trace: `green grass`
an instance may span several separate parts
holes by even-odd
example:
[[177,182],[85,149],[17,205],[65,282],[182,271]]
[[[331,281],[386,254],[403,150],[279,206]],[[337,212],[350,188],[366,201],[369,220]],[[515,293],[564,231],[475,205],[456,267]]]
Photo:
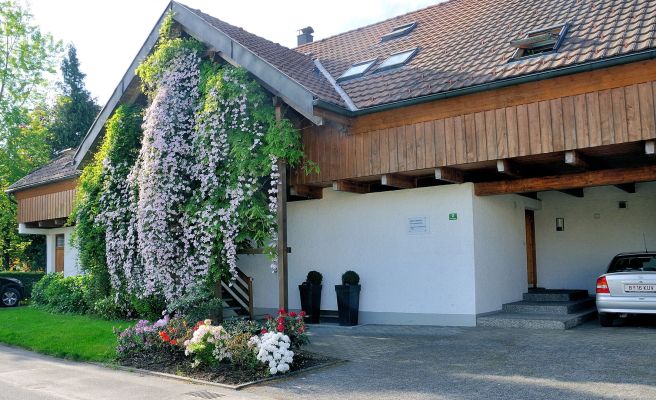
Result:
[[90,361],[109,362],[115,358],[116,337],[113,331],[114,327],[123,329],[134,323],[127,321],[108,321],[81,315],[54,314],[31,307],[17,307],[15,308],[0,308],[0,343],[12,345],[45,354],[69,359]]

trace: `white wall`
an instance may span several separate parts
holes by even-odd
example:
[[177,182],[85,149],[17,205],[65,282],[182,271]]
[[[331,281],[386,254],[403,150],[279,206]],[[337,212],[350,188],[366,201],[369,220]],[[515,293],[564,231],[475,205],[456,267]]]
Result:
[[[549,192],[541,193],[542,209],[536,212],[537,274],[538,285],[549,288],[566,288],[587,289],[594,294],[596,278],[604,273],[612,257],[617,253],[631,251],[644,251],[643,231],[646,235],[647,243],[650,250],[656,249],[656,183],[636,184],[637,193],[629,194],[614,187],[602,187],[585,189],[585,198],[577,198],[558,192]],[[555,228],[555,220],[558,216],[564,218],[565,231],[557,232]],[[622,200],[627,201],[628,209],[618,209],[618,202]]]
[[[314,269],[324,274],[322,309],[333,310],[337,309],[334,285],[340,283],[341,273],[351,268],[360,274],[362,287],[360,309],[362,323],[388,323],[466,325],[475,325],[474,268],[472,206],[473,184],[461,184],[417,189],[365,194],[346,193],[325,189],[321,200],[300,201],[289,204],[288,213],[289,244],[292,249],[289,260],[289,301],[291,309],[300,309],[300,303],[297,285],[303,282],[308,271]],[[271,273],[264,256],[242,256],[238,265],[247,274],[254,277],[255,307],[262,309],[276,309],[278,303],[277,275]],[[431,230],[425,234],[409,234],[406,229],[410,217],[427,217]],[[459,215],[457,221],[450,221],[448,215],[454,211]]]
[[478,314],[500,310],[503,303],[521,300],[523,294],[527,289],[527,270],[525,226],[525,208],[536,208],[538,202],[515,195],[474,197],[474,220],[476,292],[476,310]]
[[74,228],[68,227],[48,229],[38,228],[28,228],[23,224],[19,224],[19,233],[23,234],[46,235],[46,272],[50,273],[55,271],[55,261],[56,235],[60,234],[64,234],[65,238],[64,259],[64,276],[70,276],[80,274],[78,258],[78,250],[71,242],[71,238]]

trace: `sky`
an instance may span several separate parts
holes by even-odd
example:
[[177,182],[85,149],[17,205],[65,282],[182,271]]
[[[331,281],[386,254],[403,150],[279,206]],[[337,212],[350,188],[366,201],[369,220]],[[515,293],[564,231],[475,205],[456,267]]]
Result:
[[[106,102],[168,3],[168,0],[28,0],[35,21],[43,32],[50,32],[56,39],[76,46],[82,70],[86,75],[86,86],[102,106]],[[260,36],[289,47],[295,47],[297,30],[307,26],[313,26],[315,40],[327,37],[437,3],[440,0],[289,0],[273,1],[251,0],[230,1],[220,0],[179,0],[184,4],[202,11]]]

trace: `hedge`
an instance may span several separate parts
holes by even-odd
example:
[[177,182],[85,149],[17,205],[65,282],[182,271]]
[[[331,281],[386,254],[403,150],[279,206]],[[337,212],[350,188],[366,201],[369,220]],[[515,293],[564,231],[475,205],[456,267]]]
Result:
[[31,295],[33,285],[42,278],[46,274],[43,272],[16,272],[4,271],[0,273],[0,277],[14,278],[20,280],[24,284],[25,288],[25,297],[29,298]]

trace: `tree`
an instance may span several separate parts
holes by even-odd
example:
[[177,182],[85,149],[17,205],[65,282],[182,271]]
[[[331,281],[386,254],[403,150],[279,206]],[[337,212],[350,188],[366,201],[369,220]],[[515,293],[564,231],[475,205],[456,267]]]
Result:
[[42,33],[38,27],[32,23],[32,16],[27,8],[20,3],[12,0],[0,1],[0,258],[4,268],[22,257],[30,244],[29,238],[18,235],[17,230],[15,201],[4,192],[8,186],[19,179],[33,169],[47,162],[50,152],[47,126],[49,113],[44,105],[49,86],[49,75],[55,73],[55,63],[62,46],[53,40],[51,35]]
[[50,129],[53,134],[53,151],[57,152],[68,148],[77,147],[93,122],[99,110],[99,106],[86,88],[84,82],[85,74],[80,71],[80,66],[75,46],[69,44],[66,55],[61,64],[62,81],[58,85],[61,95],[57,98],[53,113],[54,117]]

